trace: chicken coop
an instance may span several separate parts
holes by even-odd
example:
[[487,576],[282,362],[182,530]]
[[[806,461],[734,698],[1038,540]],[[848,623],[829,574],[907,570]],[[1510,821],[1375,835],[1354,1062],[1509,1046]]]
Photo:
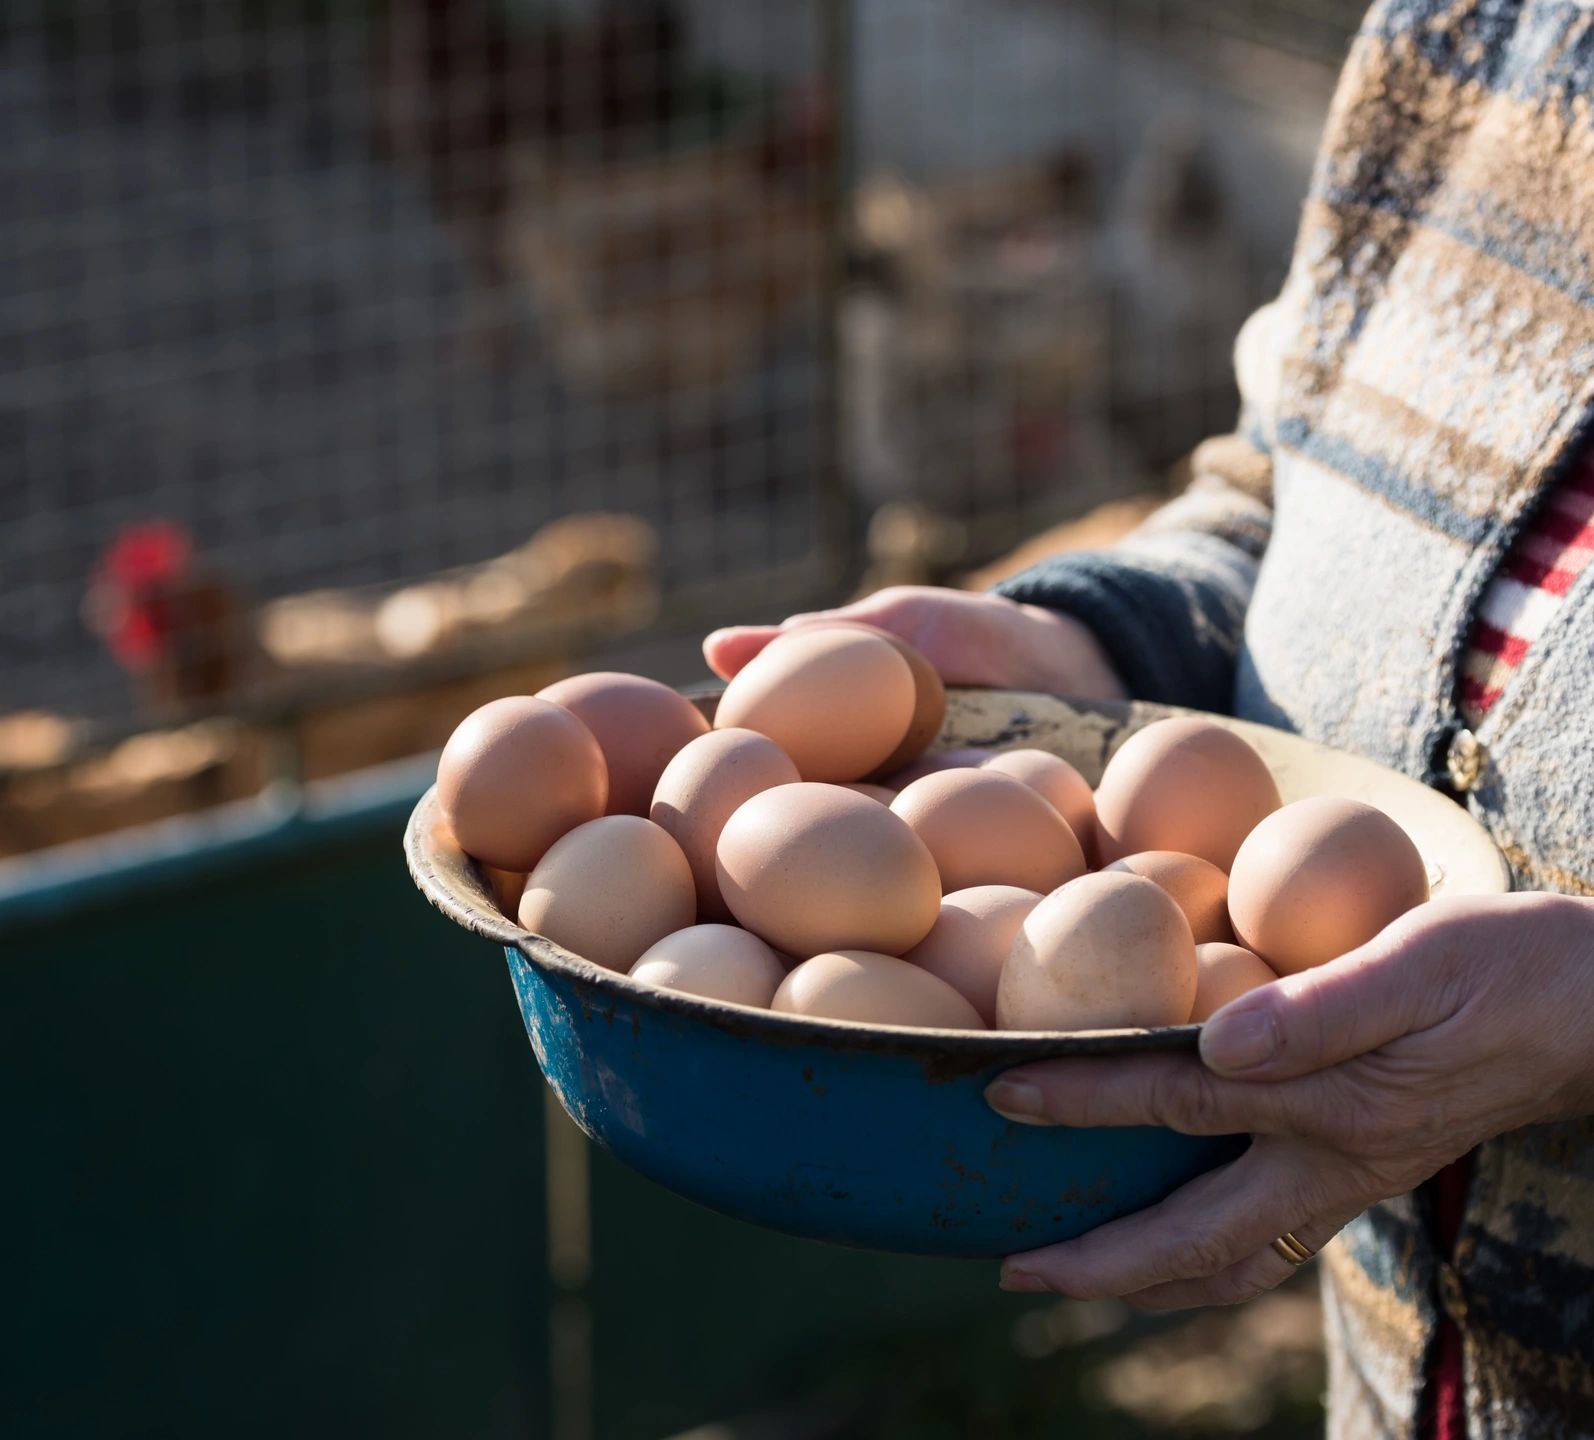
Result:
[[[995,1310],[984,1271],[812,1254],[658,1199],[546,1119],[499,984],[457,978],[454,938],[416,916],[393,837],[436,749],[466,710],[581,668],[636,668],[680,684],[703,677],[696,636],[898,583],[983,584],[1044,550],[1107,543],[1179,486],[1190,448],[1234,419],[1230,348],[1241,319],[1279,287],[1336,70],[1364,7],[1347,0],[10,0],[0,25],[0,949],[20,957],[5,1043],[11,1125],[46,1184],[16,1190],[12,1232],[36,1237],[21,1283],[29,1319],[0,1398],[6,1434],[445,1434],[661,1437],[806,1394],[789,1425],[724,1435],[1028,1434],[1057,1392],[1095,1396],[1104,1435],[1183,1434],[1181,1412],[1131,1413],[1110,1383],[1035,1369],[1127,1329],[1121,1314]],[[1313,1382],[1307,1339],[1286,1354],[1227,1330],[1172,1356],[1217,1385],[1225,1346],[1289,1397]],[[628,1301],[640,1288],[681,1294],[680,1343],[723,1355],[715,1382],[690,1377]],[[982,1365],[1034,1410],[980,1430],[996,1405]],[[905,1408],[881,1410],[869,1374],[907,1374]],[[80,1172],[63,1133],[93,1133],[100,1159]],[[389,974],[385,947],[403,943],[418,968]],[[904,1327],[919,1327],[921,1362],[902,1366]],[[815,1401],[802,1378],[815,1365],[836,1383]],[[766,1277],[751,1313],[737,1279]],[[719,1255],[708,1279],[682,1257]]]
[[605,646],[836,599],[869,585],[976,575],[1013,545],[1116,500],[1123,518],[1176,482],[1180,457],[1233,414],[1228,352],[1238,321],[1279,283],[1315,134],[1356,7],[1326,3],[1102,4],[1081,0],[781,0],[542,0],[19,1],[0,22],[0,323],[5,326],[0,854],[17,853],[425,751],[481,696],[534,685]]

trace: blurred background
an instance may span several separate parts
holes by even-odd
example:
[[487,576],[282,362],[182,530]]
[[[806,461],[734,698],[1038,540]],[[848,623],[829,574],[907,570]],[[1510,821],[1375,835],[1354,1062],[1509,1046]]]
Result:
[[474,705],[585,668],[635,669],[677,684],[705,679],[695,640],[709,627],[838,601],[890,582],[984,585],[1044,550],[1106,544],[1181,485],[1190,447],[1233,421],[1230,345],[1241,319],[1279,287],[1334,75],[1363,7],[1350,0],[11,0],[0,17],[0,614],[0,1106],[15,1147],[0,1214],[14,1243],[0,1369],[0,1430],[22,1436],[304,1435],[654,1437],[1315,1435],[1321,1340],[1310,1280],[1239,1313],[1143,1321],[1123,1310],[998,1295],[993,1268],[825,1250],[698,1211],[617,1168],[550,1111],[495,956],[425,909],[401,868],[397,832],[449,730]]

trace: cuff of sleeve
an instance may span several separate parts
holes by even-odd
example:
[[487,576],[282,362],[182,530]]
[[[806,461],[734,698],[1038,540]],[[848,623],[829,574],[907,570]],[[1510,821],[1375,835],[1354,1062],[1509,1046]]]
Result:
[[1134,565],[1123,556],[1085,552],[1056,557],[997,584],[995,592],[1022,603],[1032,604],[1070,615],[1090,628],[1134,698],[1222,712],[1231,708],[1234,670],[1233,649],[1213,644],[1214,627],[1199,621],[1197,611],[1207,609],[1198,587]]

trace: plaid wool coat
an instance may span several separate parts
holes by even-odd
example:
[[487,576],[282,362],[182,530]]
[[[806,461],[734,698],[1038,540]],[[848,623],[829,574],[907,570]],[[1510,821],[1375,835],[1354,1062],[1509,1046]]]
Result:
[[[1454,787],[1503,848],[1520,886],[1594,895],[1594,567],[1585,570],[1477,733],[1465,732],[1456,704],[1458,668],[1477,601],[1524,523],[1594,430],[1594,0],[1382,0],[1361,27],[1333,106],[1282,295],[1246,324],[1235,350],[1243,407],[1237,432],[1200,447],[1193,487],[1112,552],[1057,557],[1003,584],[1005,594],[1077,615],[1095,629],[1137,696],[1240,714],[1365,754],[1418,778]],[[1352,1225],[1324,1256],[1331,1363],[1330,1434],[1340,1440],[1414,1435],[1426,1356],[1442,1311],[1460,1323],[1471,1437],[1594,1437],[1594,1119],[1509,1133],[1481,1148],[1455,1256],[1437,1254],[1420,1196],[1381,1203]]]

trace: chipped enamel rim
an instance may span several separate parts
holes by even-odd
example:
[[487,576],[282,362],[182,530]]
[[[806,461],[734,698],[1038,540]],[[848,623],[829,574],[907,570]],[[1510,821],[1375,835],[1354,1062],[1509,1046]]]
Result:
[[[842,1050],[892,1051],[925,1057],[956,1055],[973,1063],[1004,1064],[1044,1057],[1195,1049],[1200,1025],[1079,1032],[979,1031],[867,1024],[787,1015],[657,988],[595,964],[517,925],[500,914],[475,862],[461,852],[440,820],[434,786],[418,802],[405,829],[404,848],[410,873],[423,894],[442,913],[471,932],[518,952],[533,968],[559,975],[576,985],[594,1005],[619,1001],[694,1018],[714,1028]],[[1268,762],[1286,802],[1319,794],[1339,794],[1375,805],[1400,823],[1418,846],[1442,895],[1503,893],[1511,888],[1510,869],[1480,824],[1458,805],[1431,789],[1372,762],[1263,726],[1215,715],[1205,716],[1250,740]],[[947,721],[931,750],[1043,748],[1070,760],[1094,786],[1110,754],[1134,731],[1159,718],[1199,713],[1142,703],[1074,702],[1023,692],[953,689],[948,692]],[[710,719],[719,691],[687,692]]]

